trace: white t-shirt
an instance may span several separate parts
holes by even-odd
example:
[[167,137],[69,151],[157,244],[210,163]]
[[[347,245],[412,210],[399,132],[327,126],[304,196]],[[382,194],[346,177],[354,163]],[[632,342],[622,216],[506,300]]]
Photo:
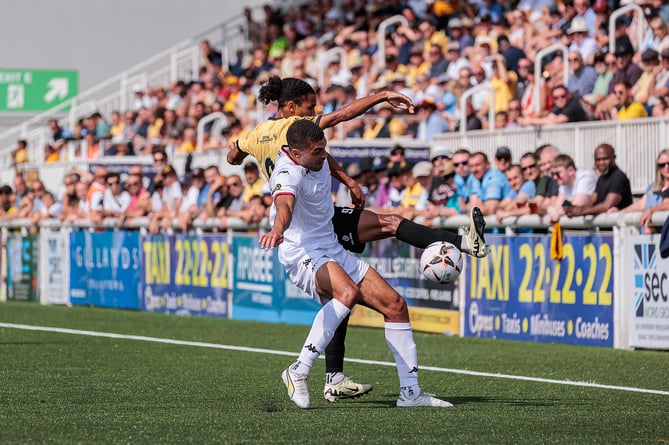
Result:
[[188,190],[186,194],[183,198],[181,204],[180,209],[181,213],[189,210],[190,206],[195,206],[198,204],[198,200],[200,189],[194,185],[191,185]]
[[172,211],[175,207],[176,200],[181,199],[183,195],[181,185],[177,180],[172,185],[168,187],[164,187],[162,198],[162,201],[166,204],[168,209]]
[[126,191],[122,191],[119,195],[114,195],[110,189],[106,189],[104,194],[103,205],[103,210],[110,212],[124,212],[130,204],[131,198],[130,194]]
[[576,169],[576,177],[574,183],[570,186],[564,185],[559,187],[559,192],[563,195],[565,200],[573,200],[576,196],[584,194],[591,196],[594,194],[597,180],[597,178],[593,170],[589,169]]
[[[273,199],[283,194],[292,194],[295,198],[295,204],[290,225],[284,234],[284,241],[279,246],[279,260],[287,267],[302,259],[306,255],[313,259],[335,252],[342,248],[338,241],[331,221],[334,214],[334,209],[331,197],[331,180],[330,171],[327,161],[320,171],[309,170],[297,164],[282,148],[277,157],[275,167],[270,178]],[[276,206],[273,204],[270,210],[270,222],[273,226],[276,215]]]

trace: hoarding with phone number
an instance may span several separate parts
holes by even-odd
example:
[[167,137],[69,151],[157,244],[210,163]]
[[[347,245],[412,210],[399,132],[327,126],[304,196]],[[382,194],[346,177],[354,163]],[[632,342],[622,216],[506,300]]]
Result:
[[541,342],[555,342],[584,345],[612,347],[614,338],[613,325],[613,237],[609,235],[577,236],[564,236],[562,260],[553,260],[550,255],[550,236],[523,235],[514,237],[499,237],[491,236],[486,239],[492,248],[491,254],[485,259],[468,259],[465,294],[464,335]]

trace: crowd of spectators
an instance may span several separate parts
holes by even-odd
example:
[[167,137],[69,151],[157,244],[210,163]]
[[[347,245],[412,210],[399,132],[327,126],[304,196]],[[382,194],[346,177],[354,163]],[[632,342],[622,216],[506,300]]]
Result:
[[[46,193],[38,181],[20,185],[24,179],[18,174],[13,189],[2,187],[4,217],[16,217],[102,220],[113,216],[125,223],[136,217],[148,217],[152,232],[169,226],[175,219],[183,230],[199,218],[220,218],[223,228],[231,216],[255,223],[266,213],[267,201],[250,163],[245,169],[246,178],[221,176],[216,166],[191,170],[182,179],[168,163],[168,155],[223,149],[228,142],[246,134],[258,119],[255,103],[256,92],[271,74],[306,79],[318,92],[318,113],[328,113],[356,98],[385,89],[400,91],[414,100],[416,115],[403,115],[382,104],[365,117],[342,124],[344,137],[379,138],[406,136],[429,142],[435,134],[458,130],[463,114],[468,130],[493,126],[500,129],[601,119],[627,119],[669,115],[669,4],[660,0],[524,0],[432,1],[416,0],[312,0],[282,13],[265,5],[263,22],[256,22],[250,9],[245,9],[243,26],[248,30],[250,51],[239,51],[226,67],[220,50],[205,40],[200,42],[201,64],[196,80],[176,81],[169,85],[135,86],[130,109],[114,111],[108,117],[96,112],[79,120],[73,128],[65,128],[55,119],[49,122],[51,139],[45,151],[45,162],[65,161],[72,152],[70,141],[91,161],[103,156],[149,155],[163,159],[155,179],[148,183],[139,165],[126,177],[98,169],[93,172],[73,172],[64,178],[65,194]],[[429,223],[436,218],[464,212],[475,205],[499,218],[524,213],[547,213],[554,216],[594,213],[602,202],[617,210],[628,206],[626,190],[618,203],[608,199],[608,190],[596,189],[596,202],[585,202],[579,197],[601,186],[594,172],[578,168],[569,157],[549,146],[525,155],[514,165],[509,149],[498,149],[494,168],[486,154],[435,148],[430,175],[425,162],[410,167],[406,160],[363,160],[349,170],[370,192],[368,204],[381,210],[398,211],[409,217],[420,217]],[[217,110],[227,115],[227,125],[218,132],[210,123],[202,146],[198,146],[196,127],[202,117]],[[534,68],[538,50],[558,42],[568,47],[569,78],[563,78],[564,67],[559,52],[542,58],[539,73]],[[377,32],[380,21],[401,13],[408,25],[391,25],[385,37],[385,59],[381,68]],[[643,6],[643,15],[631,11],[615,20],[615,48],[609,53],[609,17],[616,8],[633,2]],[[602,143],[611,164],[595,159],[600,179],[616,166],[612,147]],[[23,139],[13,154],[16,166],[29,161]],[[460,110],[461,94],[480,84],[490,88],[477,90]],[[336,47],[345,49],[345,57],[322,58],[325,52]],[[646,24],[641,41],[636,41],[636,30]],[[557,196],[575,206],[566,210]],[[491,106],[496,117],[492,123],[487,118]],[[335,198],[345,204],[345,191]]]

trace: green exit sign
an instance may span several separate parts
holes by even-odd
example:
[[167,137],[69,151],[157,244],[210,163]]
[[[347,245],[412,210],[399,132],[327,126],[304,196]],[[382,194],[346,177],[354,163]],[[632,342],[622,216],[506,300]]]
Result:
[[78,72],[74,70],[46,70],[0,69],[0,111],[44,111],[56,106],[76,96],[78,84]]

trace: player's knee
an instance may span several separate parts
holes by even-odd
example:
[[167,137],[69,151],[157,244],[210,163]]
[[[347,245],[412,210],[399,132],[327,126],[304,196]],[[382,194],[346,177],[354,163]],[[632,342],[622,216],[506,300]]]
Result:
[[360,291],[358,287],[354,285],[350,285],[345,287],[339,291],[337,299],[342,303],[348,307],[351,308],[356,304],[359,299],[360,295]]
[[407,308],[406,301],[398,294],[397,294],[388,300],[385,306],[386,316],[393,319],[397,318],[406,314],[408,310]]

